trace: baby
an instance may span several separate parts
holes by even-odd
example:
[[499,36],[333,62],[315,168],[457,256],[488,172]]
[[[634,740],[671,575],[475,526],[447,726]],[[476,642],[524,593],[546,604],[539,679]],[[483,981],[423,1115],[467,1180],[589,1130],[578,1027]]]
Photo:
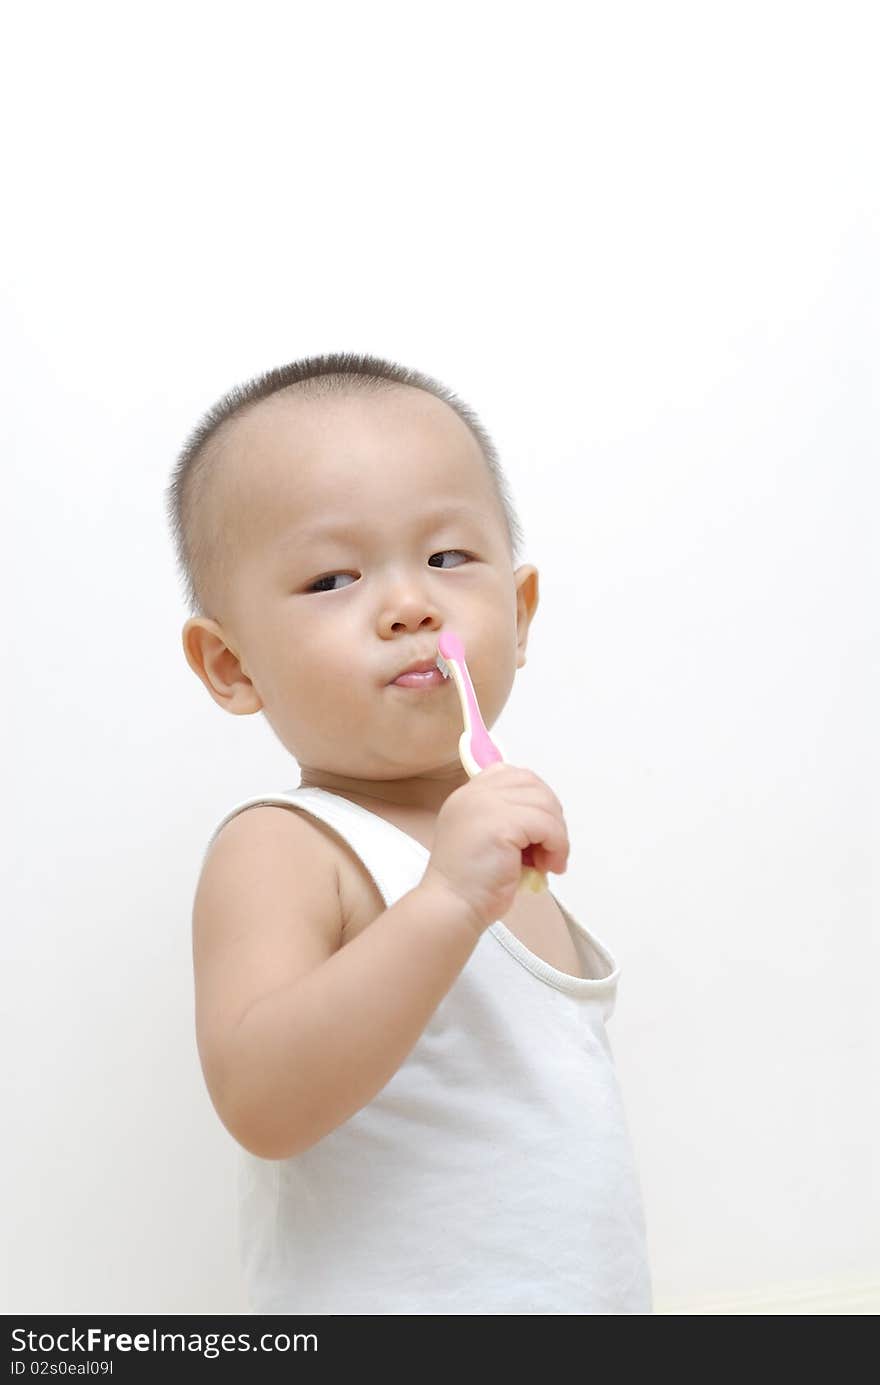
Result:
[[518,526],[493,446],[472,410],[430,377],[369,356],[334,355],[295,362],[226,395],[191,434],[168,489],[169,512],[194,614],[182,628],[185,657],[216,703],[234,716],[261,712],[301,770],[298,787],[251,796],[225,814],[207,845],[193,907],[196,1034],[204,1080],[221,1121],[240,1146],[239,1238],[251,1309],[260,1314],[448,1315],[647,1314],[653,1311],[640,1184],[605,1024],[614,1007],[620,970],[608,947],[576,921],[551,892],[519,891],[523,849],[530,846],[537,870],[564,873],[570,846],[561,803],[531,770],[499,762],[470,779],[460,763],[461,708],[452,678],[401,676],[434,665],[441,631],[460,634],[484,721],[490,729],[508,700],[538,602],[538,570],[517,562]]

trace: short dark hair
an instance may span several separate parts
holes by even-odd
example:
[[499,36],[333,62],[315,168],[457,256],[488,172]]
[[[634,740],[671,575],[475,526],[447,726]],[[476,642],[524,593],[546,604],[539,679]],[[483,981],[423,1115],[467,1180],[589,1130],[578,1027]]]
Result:
[[210,524],[212,478],[217,462],[217,449],[210,446],[221,428],[272,395],[288,390],[309,398],[360,391],[377,391],[398,386],[409,386],[427,391],[451,407],[468,427],[480,446],[505,517],[513,562],[518,564],[524,537],[496,450],[475,412],[447,388],[424,373],[368,354],[334,353],[301,359],[268,371],[239,386],[235,386],[207,411],[188,437],[176,461],[165,497],[179,571],[191,615],[206,615],[209,574],[216,566],[216,526]]

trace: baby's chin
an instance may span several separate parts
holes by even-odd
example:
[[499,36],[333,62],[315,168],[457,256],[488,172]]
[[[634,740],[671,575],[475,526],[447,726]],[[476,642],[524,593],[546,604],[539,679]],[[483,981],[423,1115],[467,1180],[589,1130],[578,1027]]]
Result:
[[323,766],[313,765],[309,767],[311,771],[354,783],[375,785],[421,781],[458,784],[465,782],[468,776],[461,763],[456,749],[451,757],[439,759],[435,756],[406,758],[398,755],[379,763],[374,757],[368,760],[354,754],[345,762],[334,759],[333,763]]

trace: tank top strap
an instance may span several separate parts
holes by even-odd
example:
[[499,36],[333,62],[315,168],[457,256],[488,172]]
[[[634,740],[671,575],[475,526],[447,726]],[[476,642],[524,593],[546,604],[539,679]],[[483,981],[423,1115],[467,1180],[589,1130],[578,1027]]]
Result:
[[417,886],[422,879],[430,855],[420,843],[384,819],[337,794],[316,786],[300,786],[288,790],[252,796],[235,804],[217,824],[205,848],[205,856],[222,827],[232,818],[249,807],[268,805],[301,809],[320,819],[341,837],[360,859],[375,883],[387,908]]

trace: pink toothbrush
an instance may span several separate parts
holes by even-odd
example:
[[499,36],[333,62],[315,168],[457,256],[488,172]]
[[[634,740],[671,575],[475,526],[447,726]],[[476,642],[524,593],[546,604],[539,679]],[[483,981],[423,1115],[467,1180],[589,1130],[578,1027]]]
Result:
[[[471,778],[492,763],[503,762],[503,755],[491,739],[483,721],[467,666],[462,641],[454,632],[448,630],[441,633],[438,641],[439,651],[436,657],[437,666],[445,678],[452,677],[458,691],[464,722],[464,730],[459,740],[459,756],[464,769]],[[519,887],[536,892],[547,888],[546,875],[535,868],[531,847],[527,847],[522,851],[523,865]]]

